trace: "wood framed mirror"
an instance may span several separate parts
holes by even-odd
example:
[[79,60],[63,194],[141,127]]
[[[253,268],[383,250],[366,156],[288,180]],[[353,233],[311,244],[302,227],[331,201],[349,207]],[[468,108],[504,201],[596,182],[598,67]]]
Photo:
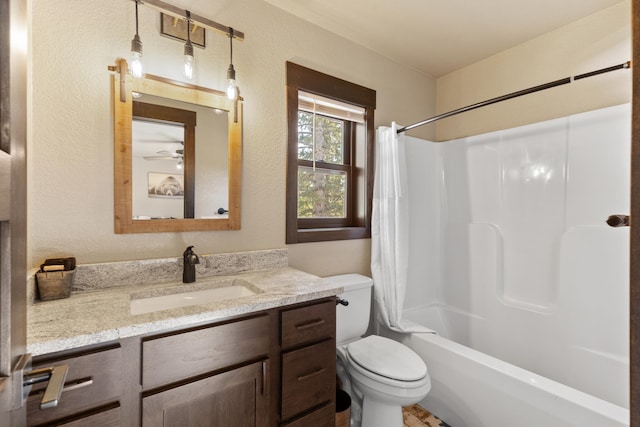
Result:
[[112,89],[114,113],[114,229],[116,234],[137,233],[230,230],[240,230],[240,220],[242,144],[242,99],[231,101],[227,99],[224,92],[171,80],[147,74],[143,79],[135,79],[128,76],[126,60],[120,58],[112,69]]

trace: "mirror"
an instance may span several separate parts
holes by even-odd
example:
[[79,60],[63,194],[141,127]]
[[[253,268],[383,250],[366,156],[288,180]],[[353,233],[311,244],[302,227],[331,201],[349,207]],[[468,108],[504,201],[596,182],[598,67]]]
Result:
[[145,94],[140,94],[133,101],[132,134],[132,209],[133,219],[170,218],[214,218],[227,213],[218,214],[218,209],[227,210],[228,202],[228,111]]
[[242,135],[242,100],[229,101],[223,92],[148,75],[141,79],[133,79],[127,73],[127,61],[120,59],[112,70],[117,72],[112,77],[114,112],[114,226],[116,233],[228,230],[240,229],[240,206]]

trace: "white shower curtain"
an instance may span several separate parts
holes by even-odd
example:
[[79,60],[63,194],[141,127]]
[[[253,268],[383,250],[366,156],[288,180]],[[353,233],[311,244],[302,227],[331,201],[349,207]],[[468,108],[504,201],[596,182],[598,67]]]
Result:
[[407,186],[406,164],[404,150],[404,136],[397,133],[398,127],[394,121],[390,127],[379,127],[377,132],[372,221],[372,243],[371,266],[374,284],[374,293],[379,321],[390,329],[401,332],[434,332],[424,327],[402,320],[402,311],[406,294],[409,250],[409,204]]

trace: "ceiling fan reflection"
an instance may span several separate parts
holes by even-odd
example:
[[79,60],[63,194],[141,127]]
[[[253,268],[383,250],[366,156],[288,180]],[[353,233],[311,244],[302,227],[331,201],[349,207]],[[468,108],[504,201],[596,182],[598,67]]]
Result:
[[143,156],[143,160],[182,160],[184,156],[184,149],[179,149],[172,152],[166,150],[162,150],[157,152],[158,155],[148,156]]

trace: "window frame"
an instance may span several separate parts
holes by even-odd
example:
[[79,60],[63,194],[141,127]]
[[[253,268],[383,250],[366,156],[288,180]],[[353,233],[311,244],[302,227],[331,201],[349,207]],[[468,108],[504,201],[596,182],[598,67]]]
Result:
[[[287,112],[288,130],[286,208],[286,244],[370,238],[371,234],[371,220],[373,189],[374,147],[374,112],[376,105],[376,91],[299,65],[291,62],[287,62]],[[363,144],[364,168],[356,166],[356,148],[355,125],[345,129],[345,138],[349,140],[350,169],[347,173],[348,178],[347,197],[347,218],[322,218],[298,219],[298,168],[303,160],[298,160],[298,114],[299,106],[298,93],[302,91],[358,106],[365,109],[365,134]],[[332,163],[323,163],[321,167],[328,169],[338,169]],[[357,185],[361,178],[363,185]]]

